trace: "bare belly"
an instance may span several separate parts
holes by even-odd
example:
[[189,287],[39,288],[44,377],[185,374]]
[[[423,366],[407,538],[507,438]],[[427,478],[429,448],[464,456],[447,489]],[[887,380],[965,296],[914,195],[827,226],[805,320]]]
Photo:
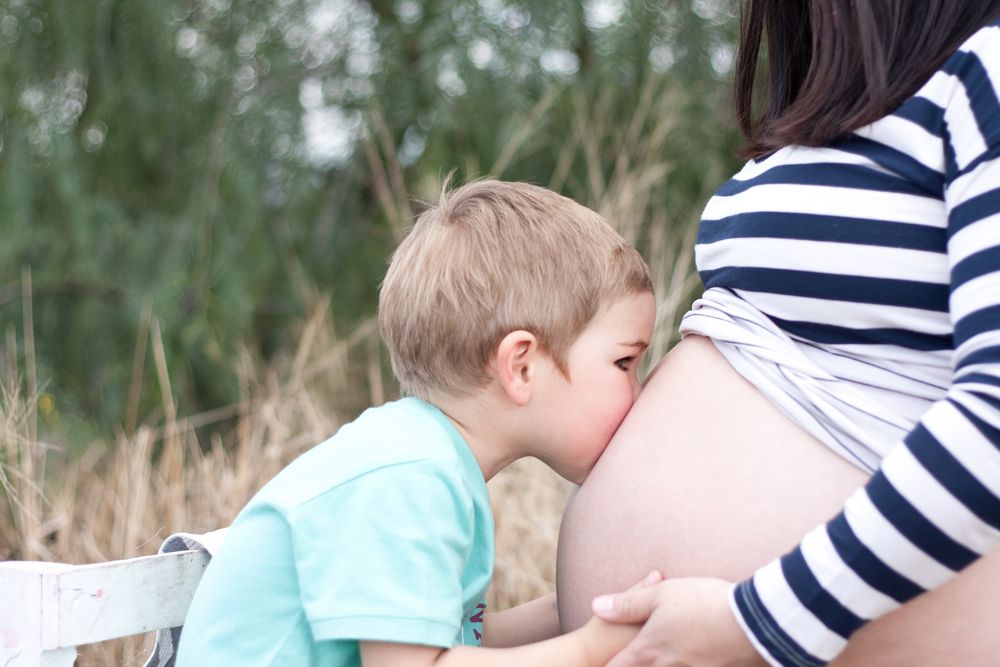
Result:
[[[565,630],[580,626],[590,615],[589,603],[596,594],[624,590],[655,567],[668,576],[702,575],[737,580],[747,577],[758,567],[793,547],[811,528],[837,514],[849,493],[867,481],[867,475],[827,449],[791,422],[731,368],[709,340],[692,335],[675,347],[653,374],[614,439],[567,509],[561,530],[557,572],[560,613]],[[909,653],[915,626],[924,623],[942,626],[962,606],[964,646],[970,636],[983,646],[982,662],[970,654],[962,664],[999,664],[1000,634],[991,629],[989,642],[969,619],[970,612],[995,620],[1000,612],[1000,602],[981,602],[974,612],[969,597],[984,598],[974,584],[990,580],[994,599],[1000,598],[1000,557],[993,555],[971,569],[972,585],[952,584],[863,629],[848,651],[846,664],[960,664],[915,661]],[[902,651],[898,663],[888,659],[890,645]],[[942,641],[956,641],[954,628]]]

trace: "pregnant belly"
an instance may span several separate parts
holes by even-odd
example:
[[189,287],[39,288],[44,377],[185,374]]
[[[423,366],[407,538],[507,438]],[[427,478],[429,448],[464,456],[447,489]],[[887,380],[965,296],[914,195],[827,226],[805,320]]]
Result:
[[713,575],[733,580],[743,579],[759,566],[793,547],[811,528],[835,515],[848,494],[866,481],[866,476],[794,425],[733,370],[709,340],[692,335],[677,345],[656,370],[606,451],[566,510],[560,536],[557,576],[559,606],[564,629],[579,627],[590,615],[590,601],[595,595],[625,589],[655,567],[668,576]]

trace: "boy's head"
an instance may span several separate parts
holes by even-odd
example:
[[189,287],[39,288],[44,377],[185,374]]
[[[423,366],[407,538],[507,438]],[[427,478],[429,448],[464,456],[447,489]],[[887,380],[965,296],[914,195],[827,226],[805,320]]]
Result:
[[480,180],[443,193],[438,203],[423,212],[393,255],[380,295],[378,323],[390,353],[393,370],[404,392],[423,398],[441,394],[461,396],[489,382],[488,364],[500,341],[511,331],[524,330],[534,334],[540,346],[565,374],[567,351],[600,309],[621,297],[653,290],[648,268],[639,254],[597,213],[548,189],[524,183]]

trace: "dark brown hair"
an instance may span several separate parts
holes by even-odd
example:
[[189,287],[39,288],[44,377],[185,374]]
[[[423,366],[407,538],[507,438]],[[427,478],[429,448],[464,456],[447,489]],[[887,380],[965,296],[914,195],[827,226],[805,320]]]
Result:
[[[968,36],[1000,14],[1000,0],[745,0],[742,7],[742,21],[734,86],[738,122],[748,144],[740,151],[743,157],[756,158],[789,144],[823,146],[838,136],[877,120],[916,92]],[[766,50],[767,83],[757,79],[763,46]]]

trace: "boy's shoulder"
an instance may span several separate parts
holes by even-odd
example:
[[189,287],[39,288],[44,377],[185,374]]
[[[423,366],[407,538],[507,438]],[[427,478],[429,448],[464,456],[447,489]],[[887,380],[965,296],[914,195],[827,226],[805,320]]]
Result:
[[474,458],[466,443],[445,415],[435,406],[415,398],[405,398],[364,411],[356,420],[341,427],[333,436],[304,453],[285,468],[260,491],[251,504],[264,503],[273,507],[289,510],[346,484],[354,483],[375,473],[408,464],[418,464],[452,470],[467,477],[479,471]]

